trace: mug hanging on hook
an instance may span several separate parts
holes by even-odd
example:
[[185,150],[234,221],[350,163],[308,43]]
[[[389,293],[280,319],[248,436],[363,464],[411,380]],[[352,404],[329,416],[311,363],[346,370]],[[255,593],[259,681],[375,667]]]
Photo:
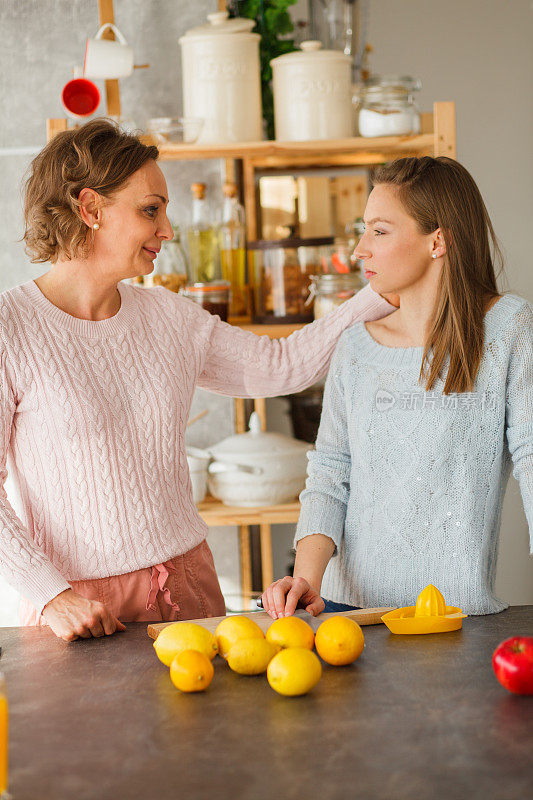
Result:
[[[127,43],[126,39],[114,24],[106,23],[100,27],[94,38],[87,40],[85,55],[84,72],[85,77],[105,79],[117,79],[126,77],[132,74],[134,67],[134,59],[133,50]],[[102,38],[103,34],[108,28],[112,30],[115,36],[115,40]]]

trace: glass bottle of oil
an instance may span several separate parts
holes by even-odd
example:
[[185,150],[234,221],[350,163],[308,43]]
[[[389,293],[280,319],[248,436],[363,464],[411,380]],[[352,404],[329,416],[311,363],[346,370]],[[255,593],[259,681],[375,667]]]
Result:
[[9,800],[9,796],[7,792],[8,784],[8,703],[6,693],[4,676],[0,672],[0,800]]
[[193,195],[192,222],[187,231],[190,261],[190,278],[193,283],[206,283],[221,279],[217,232],[210,219],[205,196],[206,185],[202,183],[192,183],[191,188]]
[[245,235],[244,209],[238,201],[236,184],[227,182],[223,185],[224,203],[222,213],[222,222],[219,229],[221,266],[223,279],[229,281],[231,285],[230,304],[229,312],[230,316],[245,316],[248,311],[246,277],[245,246],[246,242]]

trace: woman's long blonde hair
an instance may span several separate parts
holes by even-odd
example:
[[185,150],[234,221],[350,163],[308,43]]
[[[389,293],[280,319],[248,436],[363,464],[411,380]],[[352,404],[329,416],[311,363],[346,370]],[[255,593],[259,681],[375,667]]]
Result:
[[447,157],[400,158],[375,169],[372,175],[372,185],[387,184],[397,188],[398,197],[423,234],[429,234],[440,227],[446,244],[441,286],[434,310],[434,321],[425,343],[420,378],[428,392],[442,374],[448,357],[449,361],[444,388],[444,394],[472,391],[482,357],[484,336],[483,323],[488,303],[499,294],[496,283],[495,261],[500,274],[503,268],[503,259],[490,218],[477,185],[467,170],[456,161]]

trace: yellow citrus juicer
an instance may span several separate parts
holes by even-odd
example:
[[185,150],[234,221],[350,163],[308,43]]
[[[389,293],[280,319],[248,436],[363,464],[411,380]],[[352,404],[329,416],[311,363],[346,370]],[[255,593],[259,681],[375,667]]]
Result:
[[445,632],[462,629],[462,619],[467,617],[460,608],[446,605],[442,594],[434,585],[430,584],[418,595],[416,606],[403,607],[389,612],[382,616],[382,620],[392,633],[399,634],[421,634]]

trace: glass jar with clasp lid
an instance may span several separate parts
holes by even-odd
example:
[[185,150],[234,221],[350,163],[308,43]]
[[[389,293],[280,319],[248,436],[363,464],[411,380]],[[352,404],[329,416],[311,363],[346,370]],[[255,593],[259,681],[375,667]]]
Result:
[[358,123],[360,136],[369,138],[373,137],[417,134],[421,131],[420,113],[412,95],[421,89],[420,80],[407,76],[385,75],[371,77],[356,90],[354,98],[358,112]]
[[348,273],[331,273],[313,276],[310,292],[310,296],[314,297],[314,318],[319,319],[327,314],[355,295],[364,285],[361,276],[359,272],[350,272]]

